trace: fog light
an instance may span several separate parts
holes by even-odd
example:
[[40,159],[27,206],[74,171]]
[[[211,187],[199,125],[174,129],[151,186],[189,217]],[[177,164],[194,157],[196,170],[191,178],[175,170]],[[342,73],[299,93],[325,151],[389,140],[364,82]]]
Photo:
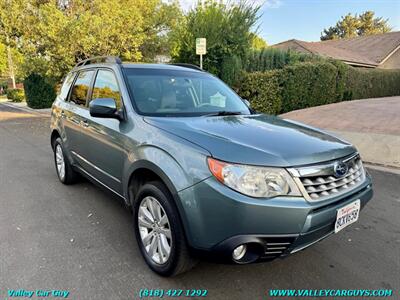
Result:
[[233,259],[235,260],[239,260],[244,257],[245,253],[246,255],[247,246],[245,245],[241,245],[234,249],[234,250],[232,254]]

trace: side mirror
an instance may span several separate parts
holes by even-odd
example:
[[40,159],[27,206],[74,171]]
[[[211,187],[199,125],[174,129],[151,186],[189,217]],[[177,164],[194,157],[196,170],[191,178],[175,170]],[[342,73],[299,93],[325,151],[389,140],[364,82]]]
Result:
[[250,101],[246,99],[242,99],[244,103],[245,103],[249,110],[250,110],[251,114],[255,114],[257,113],[256,110],[255,110],[252,108],[251,107]]
[[94,117],[103,118],[114,118],[120,120],[122,120],[122,116],[120,112],[118,111],[115,100],[111,98],[97,98],[92,100],[89,104],[90,115]]

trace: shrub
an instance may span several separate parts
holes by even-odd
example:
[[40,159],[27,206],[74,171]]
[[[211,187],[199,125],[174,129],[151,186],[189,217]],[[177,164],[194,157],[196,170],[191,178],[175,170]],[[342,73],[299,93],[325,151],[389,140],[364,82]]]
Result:
[[282,71],[276,70],[274,71],[249,73],[245,73],[241,79],[240,84],[238,88],[239,95],[243,98],[249,100],[252,108],[259,112],[271,114],[278,114],[281,110],[282,101],[281,100],[281,89],[279,85],[279,73]]
[[337,73],[337,69],[332,63],[325,62],[312,63],[308,62],[285,67],[282,71],[280,80],[282,88],[282,112],[285,112],[293,110],[336,102],[337,100],[337,90],[336,85]]
[[400,70],[392,70],[372,69],[350,68],[346,74],[345,87],[347,98],[343,100],[361,99],[365,98],[382,97],[400,95]]
[[53,81],[46,77],[34,73],[31,74],[25,79],[24,84],[26,96],[26,100],[29,107],[38,109],[41,108],[49,108],[52,104],[56,97],[55,86],[53,83]]
[[198,65],[199,57],[196,53],[195,48],[195,39],[199,37],[207,38],[207,53],[203,58],[203,65],[205,70],[222,78],[222,64],[226,59],[235,55],[244,60],[250,50],[254,37],[251,32],[258,19],[259,5],[254,5],[249,1],[231,1],[227,3],[216,1],[203,1],[201,4],[199,1],[195,8],[189,11],[174,31],[171,37],[172,51],[171,50],[172,61],[190,63]]
[[246,62],[246,69],[248,72],[259,71],[264,71],[276,69],[281,69],[286,66],[295,64],[301,62],[314,62],[323,61],[327,60],[319,56],[308,54],[302,53],[290,50],[284,50],[269,47],[259,50],[253,50],[249,53],[248,58]]
[[7,98],[13,102],[20,102],[24,101],[25,97],[24,90],[22,89],[18,89],[18,88],[16,89],[8,89],[7,92]]
[[225,82],[230,85],[234,85],[238,82],[241,75],[242,66],[242,62],[239,56],[233,55],[234,56],[227,57],[223,60],[221,68],[221,79]]

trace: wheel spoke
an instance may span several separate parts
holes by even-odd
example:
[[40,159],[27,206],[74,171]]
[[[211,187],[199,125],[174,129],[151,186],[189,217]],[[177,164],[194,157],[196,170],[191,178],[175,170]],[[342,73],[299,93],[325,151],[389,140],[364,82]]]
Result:
[[157,205],[152,199],[148,199],[147,201],[147,205],[152,216],[154,221],[158,221],[157,217],[155,205],[156,207]]
[[158,244],[157,247],[160,261],[161,265],[164,261],[164,250],[162,246],[162,242],[161,241],[160,236],[157,236],[157,240]]
[[153,235],[154,236],[153,232],[150,232],[148,235],[143,238],[142,239],[143,243],[145,247],[149,245],[151,240],[152,240]]
[[158,240],[157,236],[153,235],[153,238],[150,245],[149,253],[151,257],[154,257],[156,253],[157,247],[157,240]]
[[144,227],[152,229],[150,228],[152,228],[152,224],[143,218],[140,218],[139,216],[139,226],[143,226]]
[[141,213],[143,217],[148,221],[152,223],[154,222],[153,216],[152,215],[148,210],[146,207],[142,206],[140,208],[140,215]]
[[160,222],[160,226],[162,226],[162,227],[166,225],[168,223],[168,219],[165,213],[161,218]]
[[166,236],[167,238],[171,239],[171,233],[170,229],[166,228],[160,228],[160,233]]
[[160,206],[157,202],[153,202],[154,214],[156,220],[159,221],[161,220],[161,208]]
[[168,243],[166,236],[164,234],[160,234],[160,247],[162,250],[162,251],[165,255],[167,259],[168,259],[170,251],[170,245]]

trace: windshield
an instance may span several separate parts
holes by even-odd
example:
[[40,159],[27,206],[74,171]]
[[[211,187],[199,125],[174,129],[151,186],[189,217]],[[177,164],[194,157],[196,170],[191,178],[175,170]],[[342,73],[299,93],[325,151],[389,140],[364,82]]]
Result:
[[249,110],[241,98],[220,80],[206,73],[186,71],[181,71],[169,70],[128,68],[124,70],[128,85],[133,96],[134,104],[141,114],[156,116],[198,116],[222,112],[224,114],[250,114]]

